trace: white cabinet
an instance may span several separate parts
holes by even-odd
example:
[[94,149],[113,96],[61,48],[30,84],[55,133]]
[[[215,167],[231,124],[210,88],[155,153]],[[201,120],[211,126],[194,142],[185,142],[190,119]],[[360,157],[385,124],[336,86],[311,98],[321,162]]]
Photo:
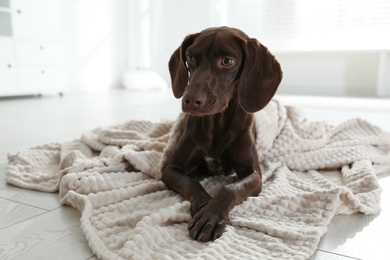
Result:
[[32,66],[37,64],[50,65],[61,65],[63,62],[63,52],[62,45],[53,43],[37,42],[19,42],[21,41],[15,43],[16,51],[16,60],[18,64],[23,65]]
[[39,90],[45,92],[62,91],[64,78],[63,71],[63,52],[62,45],[57,43],[35,42],[23,42],[17,41],[15,45],[16,49],[16,62],[18,65],[17,72],[18,86],[21,91],[33,92],[35,90]]
[[16,39],[23,40],[33,40],[48,41],[62,41],[61,15],[60,10],[61,6],[61,2],[58,0],[11,0],[14,36]]
[[6,17],[9,21],[7,28],[0,28],[0,95],[37,94],[48,92],[62,92],[64,89],[64,73],[63,69],[64,61],[62,21],[61,14],[61,0],[0,0],[0,11],[6,13]]
[[44,67],[23,67],[19,68],[17,72],[18,82],[20,89],[29,93],[34,93],[38,90],[39,93],[44,92],[60,92],[62,91],[60,82],[58,83],[59,79],[63,78],[63,74],[61,69],[49,67]]
[[15,89],[16,83],[16,79],[14,57],[14,51],[13,42],[11,39],[3,38],[0,37],[0,91],[4,93],[7,92],[11,92]]

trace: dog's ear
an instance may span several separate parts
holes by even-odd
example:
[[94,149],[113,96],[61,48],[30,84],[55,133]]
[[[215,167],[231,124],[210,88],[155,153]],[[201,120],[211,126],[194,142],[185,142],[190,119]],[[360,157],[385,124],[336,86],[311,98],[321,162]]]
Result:
[[239,81],[238,93],[240,104],[245,111],[252,113],[260,110],[268,104],[274,95],[282,79],[282,73],[280,65],[273,55],[268,50],[268,49],[255,39],[252,38],[248,40],[245,40],[243,48],[244,50],[244,59],[241,70],[241,75]]
[[194,41],[198,34],[192,34],[187,36],[179,47],[175,51],[172,55],[169,61],[169,70],[171,79],[172,89],[175,97],[178,98],[182,97],[184,90],[188,83],[188,72],[185,61],[186,50]]

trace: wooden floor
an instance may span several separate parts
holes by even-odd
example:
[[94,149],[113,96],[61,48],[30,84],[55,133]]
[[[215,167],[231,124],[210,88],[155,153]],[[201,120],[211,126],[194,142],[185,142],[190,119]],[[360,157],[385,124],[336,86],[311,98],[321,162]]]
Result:
[[[108,126],[132,119],[159,121],[163,119],[175,119],[180,109],[180,103],[172,97],[170,93],[163,94],[159,93],[152,94],[138,93],[123,90],[106,93],[82,94],[65,94],[63,98],[55,96],[25,99],[0,100],[0,259],[38,259],[75,260],[96,259],[88,246],[80,226],[80,214],[76,209],[60,205],[58,195],[24,190],[5,184],[5,174],[7,163],[6,154],[44,143],[66,141],[78,138],[80,134],[99,126]],[[384,191],[382,195],[382,212],[374,216],[355,215],[351,216],[335,216],[326,235],[322,238],[317,251],[311,259],[350,259],[385,260],[390,258],[390,173],[380,175],[380,182]],[[385,129],[390,132],[390,100],[381,99],[377,100],[359,99],[277,96],[282,102],[302,108],[310,120],[325,120],[336,124],[353,117],[361,117]]]

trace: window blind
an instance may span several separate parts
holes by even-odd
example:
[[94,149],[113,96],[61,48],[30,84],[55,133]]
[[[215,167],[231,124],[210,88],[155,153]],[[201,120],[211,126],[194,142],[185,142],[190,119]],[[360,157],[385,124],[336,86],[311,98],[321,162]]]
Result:
[[290,51],[291,50],[365,50],[390,49],[390,0],[329,0],[323,1],[309,0],[214,0],[215,8],[214,24],[225,25],[239,28],[246,32],[249,36],[257,38],[264,43],[272,45],[274,49]]

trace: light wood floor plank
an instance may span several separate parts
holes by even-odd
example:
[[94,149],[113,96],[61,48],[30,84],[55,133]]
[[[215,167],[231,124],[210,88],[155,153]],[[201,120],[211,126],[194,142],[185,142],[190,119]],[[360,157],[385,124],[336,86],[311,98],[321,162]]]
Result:
[[89,258],[93,255],[80,228],[80,214],[77,210],[70,207],[63,207],[4,229],[0,230],[0,259],[5,260],[40,259],[49,259],[62,260],[77,259],[84,260]]
[[323,251],[317,250],[314,255],[310,258],[307,260],[364,260],[360,258],[353,258],[346,256],[341,255]]
[[4,199],[0,198],[0,230],[6,227],[11,226],[17,223],[21,222],[30,218],[44,213],[47,212],[47,211],[33,207],[22,204]]

